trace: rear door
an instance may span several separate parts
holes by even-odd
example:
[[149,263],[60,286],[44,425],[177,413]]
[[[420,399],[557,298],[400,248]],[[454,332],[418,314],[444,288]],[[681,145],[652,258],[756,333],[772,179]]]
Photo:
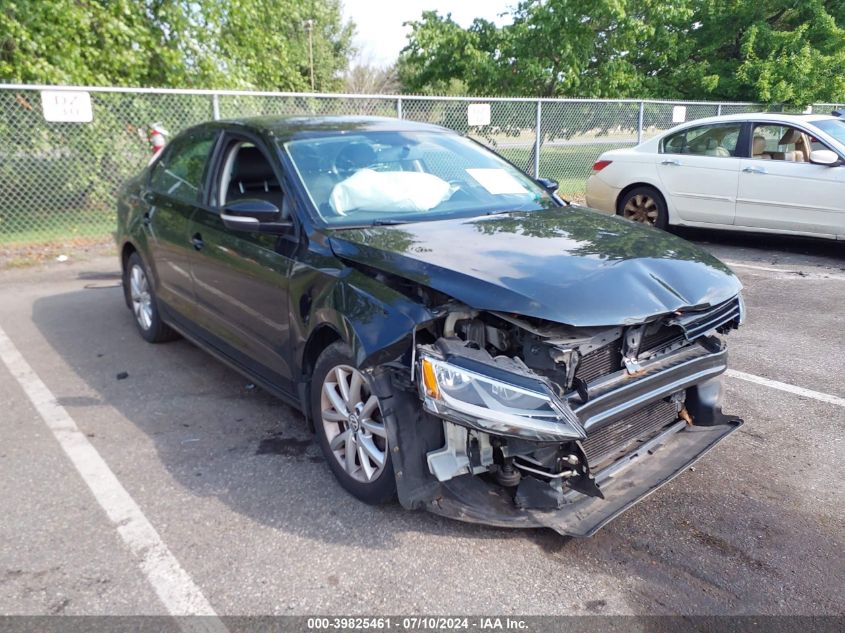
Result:
[[754,124],[752,139],[760,151],[755,151],[751,158],[743,158],[739,179],[736,224],[740,226],[807,233],[830,237],[845,234],[845,167],[818,165],[809,162],[810,149],[829,149],[801,128],[780,123],[759,122]]
[[203,196],[203,185],[209,160],[218,132],[205,129],[176,138],[152,168],[144,196],[147,209],[143,220],[147,231],[147,241],[152,261],[147,263],[153,268],[158,299],[165,304],[164,309],[173,311],[175,316],[189,317],[193,312],[194,292],[190,272],[189,258],[191,246],[189,242],[190,220],[200,204]]
[[293,373],[289,364],[289,317],[288,276],[293,262],[291,255],[297,244],[294,229],[286,236],[231,231],[225,227],[220,216],[222,206],[238,198],[259,198],[271,201],[288,215],[291,201],[282,187],[278,171],[271,160],[269,151],[256,139],[226,133],[211,176],[212,192],[207,205],[196,213],[191,224],[190,234],[196,245],[191,258],[197,309],[196,319],[211,344],[235,361],[285,391],[293,392]]
[[743,121],[687,127],[662,140],[657,161],[657,170],[669,203],[681,220],[722,224],[733,224],[741,158],[737,155],[743,128]]

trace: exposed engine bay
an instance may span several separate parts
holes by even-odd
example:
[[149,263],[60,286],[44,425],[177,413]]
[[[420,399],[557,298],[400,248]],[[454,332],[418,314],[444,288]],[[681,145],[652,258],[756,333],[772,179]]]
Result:
[[[527,515],[534,519],[582,500],[603,501],[606,487],[634,462],[651,455],[679,433],[694,426],[711,427],[742,423],[721,414],[719,376],[728,366],[722,335],[741,324],[744,309],[740,295],[719,305],[697,310],[680,311],[642,324],[611,327],[577,328],[499,312],[479,311],[450,303],[438,319],[416,332],[412,376],[426,413],[441,419],[444,444],[424,455],[428,471],[444,488],[467,497],[442,513],[458,518],[496,523],[488,517],[476,517],[464,507],[481,492],[466,493],[481,481],[515,517]],[[574,526],[545,523],[563,533],[590,534],[616,515]],[[436,500],[443,510],[443,497]]]

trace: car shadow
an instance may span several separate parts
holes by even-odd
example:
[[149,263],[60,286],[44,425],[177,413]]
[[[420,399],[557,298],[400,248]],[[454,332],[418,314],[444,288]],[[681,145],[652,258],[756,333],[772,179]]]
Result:
[[[237,513],[279,530],[330,542],[353,542],[364,547],[391,548],[398,546],[396,534],[409,531],[446,535],[457,538],[519,538],[524,532],[460,523],[423,512],[407,512],[397,502],[379,507],[366,506],[349,495],[336,483],[302,415],[185,340],[150,346],[140,338],[118,287],[86,286],[84,290],[38,299],[33,306],[32,321],[61,358],[96,395],[58,394],[57,401],[67,408],[93,442],[118,431],[88,423],[90,407],[110,406],[153,442],[161,465],[193,497],[213,496]],[[136,464],[125,454],[110,454],[105,447],[104,458],[123,473],[131,473]],[[80,279],[88,280],[95,277],[82,273]]]
[[748,250],[762,261],[777,263],[786,257],[797,256],[808,256],[834,259],[836,263],[845,262],[845,243],[836,240],[808,237],[744,232],[675,226],[670,228],[672,232],[680,237],[703,246],[727,247]]

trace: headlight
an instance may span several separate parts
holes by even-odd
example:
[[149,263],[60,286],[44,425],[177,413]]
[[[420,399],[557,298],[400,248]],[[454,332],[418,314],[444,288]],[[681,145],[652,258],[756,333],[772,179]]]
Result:
[[566,403],[557,398],[542,380],[503,371],[496,371],[499,376],[495,377],[431,356],[421,355],[419,367],[419,386],[425,408],[434,414],[486,432],[540,441],[564,441],[586,437],[577,419]]

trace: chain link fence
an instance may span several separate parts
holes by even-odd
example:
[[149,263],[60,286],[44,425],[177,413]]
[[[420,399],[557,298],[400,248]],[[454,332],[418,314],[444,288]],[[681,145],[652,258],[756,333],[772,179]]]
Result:
[[[440,125],[468,135],[491,147],[530,174],[556,179],[563,197],[581,199],[591,165],[604,150],[629,146],[672,127],[680,105],[685,120],[762,109],[756,104],[609,100],[484,99],[451,97],[261,93],[0,85],[0,248],[54,242],[70,244],[107,239],[114,226],[115,195],[121,183],[138,172],[150,160],[149,127],[157,122],[173,135],[188,126],[215,118],[231,118],[258,115],[375,115],[397,117]],[[42,90],[83,91],[89,93],[93,117],[90,122],[47,122],[42,107]],[[467,106],[482,104],[482,125],[470,125]],[[815,110],[829,112],[837,104],[824,104]],[[485,110],[489,105],[489,122]]]

